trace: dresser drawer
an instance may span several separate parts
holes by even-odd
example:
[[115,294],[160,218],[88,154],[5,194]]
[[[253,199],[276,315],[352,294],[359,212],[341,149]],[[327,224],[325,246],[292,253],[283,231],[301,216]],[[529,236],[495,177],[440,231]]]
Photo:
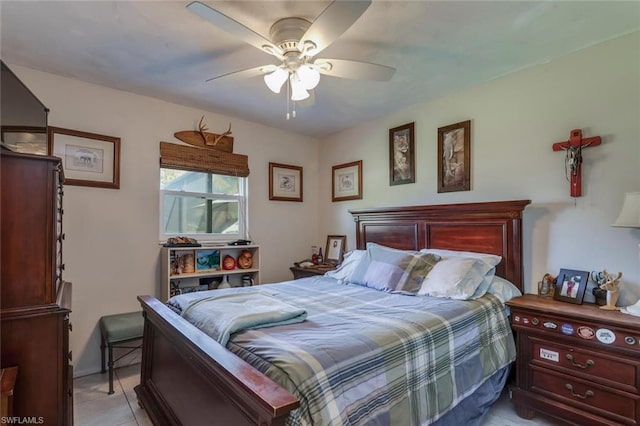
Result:
[[623,390],[638,393],[638,382],[640,363],[627,358],[623,358],[596,351],[580,349],[570,346],[541,340],[531,336],[532,346],[531,363],[567,372],[572,375],[577,374],[584,378]]
[[532,384],[531,391],[574,406],[582,410],[616,419],[622,424],[635,425],[639,415],[640,397],[637,393],[633,394],[612,389],[598,384],[562,374],[532,365]]

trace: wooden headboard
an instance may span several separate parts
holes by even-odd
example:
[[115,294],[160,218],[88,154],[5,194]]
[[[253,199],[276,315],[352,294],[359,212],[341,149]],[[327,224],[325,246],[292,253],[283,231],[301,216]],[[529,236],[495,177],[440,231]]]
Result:
[[391,247],[406,250],[419,250],[423,248],[433,248],[479,252],[500,255],[503,259],[496,269],[496,274],[512,282],[522,291],[524,286],[522,250],[522,212],[530,200],[418,206],[356,210],[350,210],[356,223],[356,241],[358,249],[364,249],[368,241]]

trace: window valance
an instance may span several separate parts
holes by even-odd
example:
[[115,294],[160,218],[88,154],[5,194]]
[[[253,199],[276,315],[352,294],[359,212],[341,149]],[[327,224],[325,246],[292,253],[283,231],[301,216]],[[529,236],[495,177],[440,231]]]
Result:
[[234,176],[247,177],[250,172],[248,166],[248,156],[212,149],[204,149],[191,146],[175,144],[166,142],[160,142],[160,163],[161,167],[183,170],[227,175]]

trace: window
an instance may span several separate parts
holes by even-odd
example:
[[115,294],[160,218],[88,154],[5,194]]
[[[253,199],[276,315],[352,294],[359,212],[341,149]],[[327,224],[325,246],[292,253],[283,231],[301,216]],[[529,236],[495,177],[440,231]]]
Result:
[[160,232],[163,239],[177,235],[189,236],[201,240],[228,240],[247,237],[247,216],[246,177],[231,176],[209,173],[185,171],[165,168],[161,168],[160,188],[161,192],[161,228]]

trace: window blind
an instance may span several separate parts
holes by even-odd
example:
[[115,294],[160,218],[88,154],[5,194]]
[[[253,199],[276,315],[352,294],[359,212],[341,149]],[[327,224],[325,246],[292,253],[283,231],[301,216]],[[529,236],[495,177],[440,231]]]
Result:
[[160,142],[160,163],[161,167],[181,170],[211,173],[225,175],[245,177],[249,176],[248,160],[248,156],[240,154],[231,153],[214,149],[204,149],[185,145],[181,145],[165,142]]

